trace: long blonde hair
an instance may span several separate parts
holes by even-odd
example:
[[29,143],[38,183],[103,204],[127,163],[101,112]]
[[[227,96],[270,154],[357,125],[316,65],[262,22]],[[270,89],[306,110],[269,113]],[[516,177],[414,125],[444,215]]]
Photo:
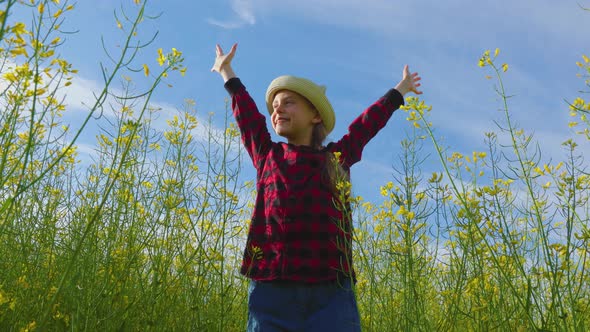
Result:
[[[336,159],[333,153],[329,151],[326,151],[325,162],[321,172],[322,181],[326,183],[333,194],[337,195],[336,185],[337,185],[339,181],[350,181],[349,174],[345,171],[340,163]],[[312,132],[311,144],[314,149],[321,150],[323,147],[323,143],[327,136],[327,131],[324,125],[321,122],[314,125]]]

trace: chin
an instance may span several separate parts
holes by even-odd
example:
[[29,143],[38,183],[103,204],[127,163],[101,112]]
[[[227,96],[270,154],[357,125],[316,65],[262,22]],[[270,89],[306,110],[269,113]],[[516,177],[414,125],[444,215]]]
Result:
[[283,130],[275,128],[275,133],[280,136],[285,137],[285,135],[288,133]]

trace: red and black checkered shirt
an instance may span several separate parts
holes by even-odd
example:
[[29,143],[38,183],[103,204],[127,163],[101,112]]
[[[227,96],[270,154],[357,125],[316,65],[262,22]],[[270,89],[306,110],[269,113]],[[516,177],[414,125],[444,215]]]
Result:
[[257,194],[240,273],[255,280],[285,280],[312,283],[337,279],[338,274],[353,275],[351,243],[352,224],[351,211],[338,206],[336,197],[321,173],[331,152],[341,152],[340,159],[344,171],[349,172],[351,166],[360,160],[363,148],[387,122],[395,110],[404,103],[403,96],[393,88],[356,118],[349,127],[349,132],[336,142],[330,143],[322,150],[280,142],[273,142],[266,125],[265,117],[259,112],[255,103],[238,77],[226,81],[225,87],[231,96],[234,115],[241,132],[242,141],[257,171]]

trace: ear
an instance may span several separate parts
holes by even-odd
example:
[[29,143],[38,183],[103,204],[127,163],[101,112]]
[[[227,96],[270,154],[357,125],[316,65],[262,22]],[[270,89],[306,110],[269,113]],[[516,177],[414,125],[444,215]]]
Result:
[[312,123],[314,124],[321,123],[322,121],[322,120],[318,112],[317,111],[315,115],[313,119],[312,117]]

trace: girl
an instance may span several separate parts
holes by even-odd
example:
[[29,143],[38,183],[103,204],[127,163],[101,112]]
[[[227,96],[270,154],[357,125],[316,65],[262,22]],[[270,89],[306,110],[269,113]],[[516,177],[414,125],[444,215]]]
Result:
[[275,133],[287,139],[286,143],[272,141],[263,116],[241,82],[232,70],[231,63],[237,48],[236,43],[226,55],[217,44],[215,62],[212,70],[220,74],[232,99],[232,107],[244,145],[257,171],[257,194],[240,272],[251,279],[248,298],[248,331],[360,331],[360,321],[352,284],[355,280],[351,252],[352,220],[348,205],[337,190],[339,181],[348,178],[350,167],[360,160],[363,148],[386,123],[394,111],[404,104],[403,96],[410,91],[419,95],[420,77],[405,66],[402,80],[352,122],[347,133],[339,141],[322,146],[323,141],[335,126],[335,114],[325,94],[325,88],[305,79],[293,76],[281,76],[271,82],[266,92],[266,104]]

